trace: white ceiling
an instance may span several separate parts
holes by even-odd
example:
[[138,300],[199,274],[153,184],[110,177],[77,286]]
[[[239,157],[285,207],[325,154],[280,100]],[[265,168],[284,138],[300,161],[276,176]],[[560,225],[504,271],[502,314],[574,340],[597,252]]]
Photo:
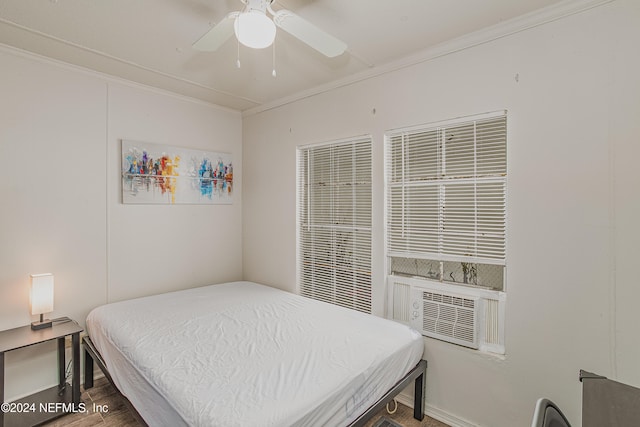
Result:
[[273,9],[288,9],[347,43],[348,51],[335,59],[326,58],[283,31],[278,30],[275,45],[275,63],[277,78],[272,76],[273,52],[271,48],[256,50],[240,47],[241,69],[236,68],[237,43],[233,37],[216,52],[198,52],[190,46],[228,13],[242,8],[241,0],[0,0],[0,43],[133,81],[187,95],[241,111],[258,108],[307,93],[317,88],[371,73],[464,37],[488,28],[509,28],[509,24],[532,15],[553,19],[553,14],[565,14],[568,4],[581,3],[580,8],[588,7],[588,0],[276,0]]

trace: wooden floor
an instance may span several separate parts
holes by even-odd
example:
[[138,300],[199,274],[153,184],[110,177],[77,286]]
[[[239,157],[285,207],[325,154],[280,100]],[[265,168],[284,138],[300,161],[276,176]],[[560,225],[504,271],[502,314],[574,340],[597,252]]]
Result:
[[364,427],[372,427],[381,417],[385,417],[394,421],[404,427],[449,427],[448,425],[427,416],[426,415],[422,421],[419,421],[413,418],[413,409],[401,404],[398,404],[398,408],[393,415],[388,414],[385,408],[381,411],[368,422]]
[[[69,414],[43,425],[49,427],[89,427],[93,426],[108,427],[141,427],[120,396],[104,377],[95,380],[94,387],[88,390],[82,390],[81,400],[85,403],[86,413]],[[371,427],[383,416],[388,418],[405,427],[448,427],[447,425],[426,416],[422,422],[413,419],[413,410],[403,405],[399,404],[396,414],[390,415],[383,410],[365,425]]]
[[94,387],[88,390],[82,389],[81,400],[85,405],[86,413],[77,413],[66,415],[43,425],[49,427],[88,427],[92,426],[109,427],[141,427],[120,396],[104,376],[95,380]]

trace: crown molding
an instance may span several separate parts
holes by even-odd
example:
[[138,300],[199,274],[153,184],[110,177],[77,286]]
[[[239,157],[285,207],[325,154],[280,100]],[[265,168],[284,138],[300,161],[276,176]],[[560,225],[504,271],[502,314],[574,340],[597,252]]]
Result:
[[[66,64],[76,67],[77,70],[84,69],[102,76],[103,78],[110,77],[121,82],[131,82],[143,86],[156,88],[189,98],[199,99],[205,102],[236,111],[240,110],[220,105],[215,102],[216,96],[220,96],[235,100],[239,103],[243,103],[251,105],[260,105],[259,101],[241,96],[168,73],[111,55],[101,51],[48,34],[28,27],[4,18],[0,17],[0,30],[8,30],[27,35],[31,38],[27,44],[33,45],[33,40],[37,41],[38,50],[13,43],[4,42],[0,38],[0,46],[5,46],[13,49],[15,53],[20,52],[25,56],[31,54],[40,60],[48,59],[59,65]],[[68,53],[66,58],[58,59],[42,53],[42,46],[64,47],[69,52],[73,52],[88,57],[100,58],[105,64],[109,64],[111,68],[119,68],[145,74],[172,83],[173,89],[160,89],[161,85],[156,85],[141,83],[127,76],[123,76],[118,73],[112,73],[99,71],[88,66],[79,64],[70,59]]]
[[468,34],[434,46],[415,54],[400,60],[374,67],[343,79],[338,80],[267,103],[242,111],[242,117],[248,117],[307,98],[406,68],[444,56],[471,48],[503,38],[601,6],[610,3],[616,0],[567,0],[556,4]]
[[3,53],[53,66],[62,69],[99,79],[108,85],[111,84],[130,87],[134,89],[145,91],[187,102],[214,108],[218,110],[236,114],[242,114],[238,110],[220,105],[206,100],[153,86],[137,82],[81,66],[57,59],[2,43],[0,41],[0,53]]

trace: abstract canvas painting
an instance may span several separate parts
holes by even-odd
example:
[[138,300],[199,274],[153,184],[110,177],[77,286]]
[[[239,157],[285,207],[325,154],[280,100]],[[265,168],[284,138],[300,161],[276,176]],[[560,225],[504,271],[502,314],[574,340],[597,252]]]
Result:
[[132,204],[232,204],[233,188],[233,166],[230,154],[195,150],[180,147],[126,140],[122,140],[122,193],[123,203]]

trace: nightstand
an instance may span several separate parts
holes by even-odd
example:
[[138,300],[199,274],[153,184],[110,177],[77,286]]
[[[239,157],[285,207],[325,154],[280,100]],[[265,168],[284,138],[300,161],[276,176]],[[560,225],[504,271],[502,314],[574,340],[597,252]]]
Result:
[[[4,356],[6,352],[54,340],[58,341],[58,370],[59,384],[53,387],[9,403],[9,411],[3,410],[0,414],[0,427],[21,426],[32,426],[56,418],[79,408],[80,400],[80,333],[84,330],[73,320],[54,321],[52,327],[33,331],[29,325],[0,332],[0,404],[4,402]],[[65,340],[66,336],[71,336],[72,344],[72,361],[73,369],[71,386],[66,382],[65,373]]]

